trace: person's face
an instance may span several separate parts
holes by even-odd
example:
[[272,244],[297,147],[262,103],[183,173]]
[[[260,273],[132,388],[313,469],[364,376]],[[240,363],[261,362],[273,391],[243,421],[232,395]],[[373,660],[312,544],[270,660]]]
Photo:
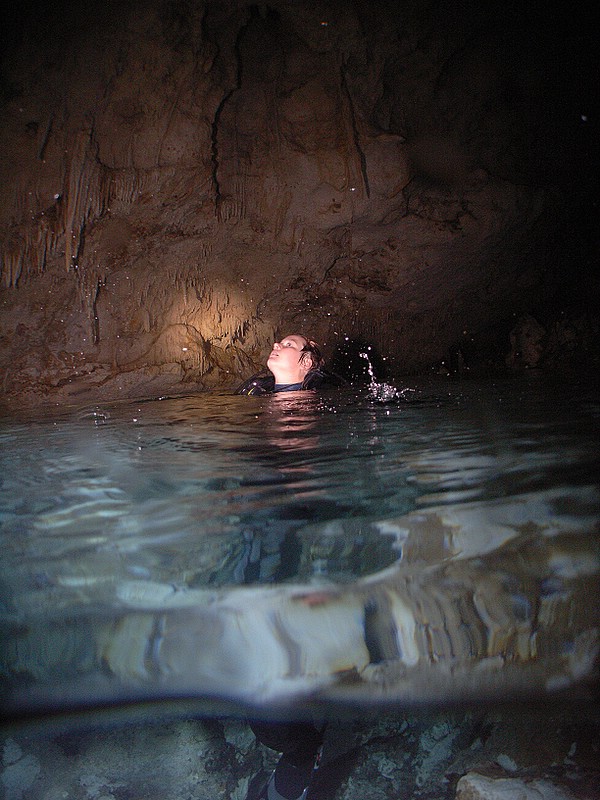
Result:
[[279,342],[275,342],[272,350],[267,360],[267,365],[274,374],[278,383],[287,382],[292,383],[302,381],[310,366],[310,359],[306,359],[301,363],[302,350],[307,344],[307,340],[299,335],[288,335]]

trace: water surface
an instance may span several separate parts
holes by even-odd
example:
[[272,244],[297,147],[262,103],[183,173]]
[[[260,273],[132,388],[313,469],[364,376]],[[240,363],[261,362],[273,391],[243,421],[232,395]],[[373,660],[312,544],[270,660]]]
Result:
[[182,698],[267,707],[288,707],[309,702],[402,703],[554,692],[595,679],[598,648],[598,437],[599,403],[592,389],[533,376],[486,382],[434,380],[394,388],[379,384],[329,394],[297,393],[254,398],[213,394],[71,409],[36,420],[5,419],[0,426],[2,481],[0,492],[2,696],[9,714],[140,699]]

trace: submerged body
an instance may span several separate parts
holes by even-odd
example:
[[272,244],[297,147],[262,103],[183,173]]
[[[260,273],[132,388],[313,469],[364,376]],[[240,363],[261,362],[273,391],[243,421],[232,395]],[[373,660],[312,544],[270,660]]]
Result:
[[[309,702],[372,706],[543,695],[587,681],[597,671],[599,608],[597,401],[592,393],[574,398],[568,386],[537,384],[534,378],[491,385],[450,384],[413,392],[414,401],[391,406],[343,389],[325,404],[312,391],[248,402],[240,397],[202,397],[124,405],[22,425],[5,421],[1,429],[4,483],[0,488],[3,604],[0,610],[2,701],[5,713],[187,695],[212,708],[221,701],[245,714],[290,713]],[[296,537],[295,567],[284,576],[240,578],[236,568],[243,543],[255,542],[257,531]]]

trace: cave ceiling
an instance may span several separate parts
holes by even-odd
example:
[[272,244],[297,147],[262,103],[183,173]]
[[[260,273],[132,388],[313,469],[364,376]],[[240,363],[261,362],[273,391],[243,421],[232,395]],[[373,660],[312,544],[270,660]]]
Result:
[[374,0],[369,3],[218,0],[151,0],[109,3],[28,4],[5,12],[1,82],[0,172],[4,191],[0,200],[0,365],[5,395],[10,398],[116,397],[232,386],[263,364],[273,339],[295,330],[312,335],[331,357],[350,343],[369,343],[395,375],[431,368],[455,349],[502,331],[511,320],[557,301],[573,268],[572,228],[592,191],[587,125],[589,58],[579,39],[585,20],[575,26],[506,4]]

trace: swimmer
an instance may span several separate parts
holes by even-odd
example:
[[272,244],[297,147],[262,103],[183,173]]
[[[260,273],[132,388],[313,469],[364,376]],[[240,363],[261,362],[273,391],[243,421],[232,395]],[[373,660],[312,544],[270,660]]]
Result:
[[[263,722],[249,723],[258,740],[268,747],[281,753],[281,758],[266,783],[258,786],[258,794],[253,781],[246,800],[305,800],[314,775],[319,765],[326,725],[319,725],[308,722],[289,723]],[[340,386],[345,383],[343,379],[324,368],[325,362],[317,343],[301,334],[291,334],[274,343],[266,364],[269,371],[249,378],[236,390],[236,394],[252,396],[283,392],[310,390]]]
[[267,361],[268,373],[260,373],[248,379],[236,390],[235,394],[252,396],[272,393],[319,389],[339,386],[344,383],[343,379],[323,368],[325,362],[317,343],[300,334],[291,334],[274,343]]
[[309,723],[257,723],[250,724],[258,740],[268,747],[281,753],[279,762],[257,795],[252,790],[252,784],[246,800],[306,800],[313,778],[319,766],[325,730]]

